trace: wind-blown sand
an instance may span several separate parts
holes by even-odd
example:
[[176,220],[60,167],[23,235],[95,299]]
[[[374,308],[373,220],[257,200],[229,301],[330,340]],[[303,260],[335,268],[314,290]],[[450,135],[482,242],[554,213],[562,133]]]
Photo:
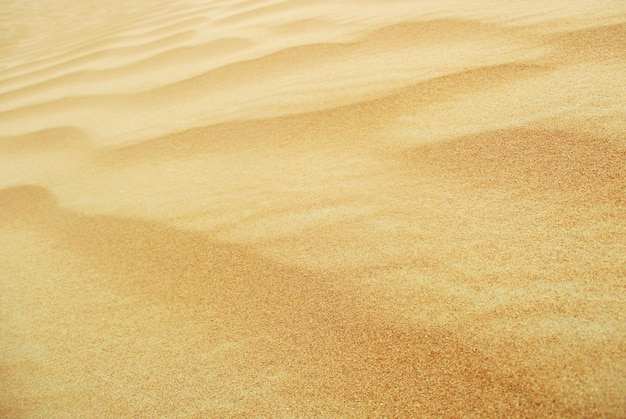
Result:
[[626,4],[622,1],[521,1],[451,0],[340,2],[309,0],[43,2],[3,1],[0,28],[0,417],[626,417]]

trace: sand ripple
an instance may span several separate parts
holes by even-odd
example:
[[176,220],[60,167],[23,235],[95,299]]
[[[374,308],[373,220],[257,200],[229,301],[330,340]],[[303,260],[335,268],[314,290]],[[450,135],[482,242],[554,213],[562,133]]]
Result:
[[626,415],[626,109],[626,9],[622,1],[538,2],[435,1],[341,2],[290,0],[107,2],[100,5],[53,0],[45,3],[5,1],[0,25],[0,149],[0,417],[250,417],[622,417]]

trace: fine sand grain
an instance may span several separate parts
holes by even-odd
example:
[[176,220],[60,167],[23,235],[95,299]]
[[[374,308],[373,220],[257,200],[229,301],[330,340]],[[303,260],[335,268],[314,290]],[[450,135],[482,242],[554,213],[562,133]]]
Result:
[[3,1],[0,29],[0,417],[626,417],[626,2],[615,0],[547,1],[425,0],[418,1],[216,0],[72,2],[68,1]]

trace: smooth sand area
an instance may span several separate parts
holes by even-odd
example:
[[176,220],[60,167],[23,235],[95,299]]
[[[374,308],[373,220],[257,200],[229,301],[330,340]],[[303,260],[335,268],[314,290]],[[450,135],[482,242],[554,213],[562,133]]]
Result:
[[626,3],[622,0],[539,1],[435,0],[351,1],[295,0],[129,1],[4,0],[0,12],[0,418],[183,417],[626,417]]

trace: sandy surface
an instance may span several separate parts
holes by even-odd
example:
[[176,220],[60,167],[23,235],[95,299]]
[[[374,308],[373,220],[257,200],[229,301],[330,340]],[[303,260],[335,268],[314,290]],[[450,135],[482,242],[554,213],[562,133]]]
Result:
[[622,0],[534,1],[449,0],[332,2],[320,0],[126,1],[4,0],[0,21],[0,417],[104,417],[626,417],[626,4]]

